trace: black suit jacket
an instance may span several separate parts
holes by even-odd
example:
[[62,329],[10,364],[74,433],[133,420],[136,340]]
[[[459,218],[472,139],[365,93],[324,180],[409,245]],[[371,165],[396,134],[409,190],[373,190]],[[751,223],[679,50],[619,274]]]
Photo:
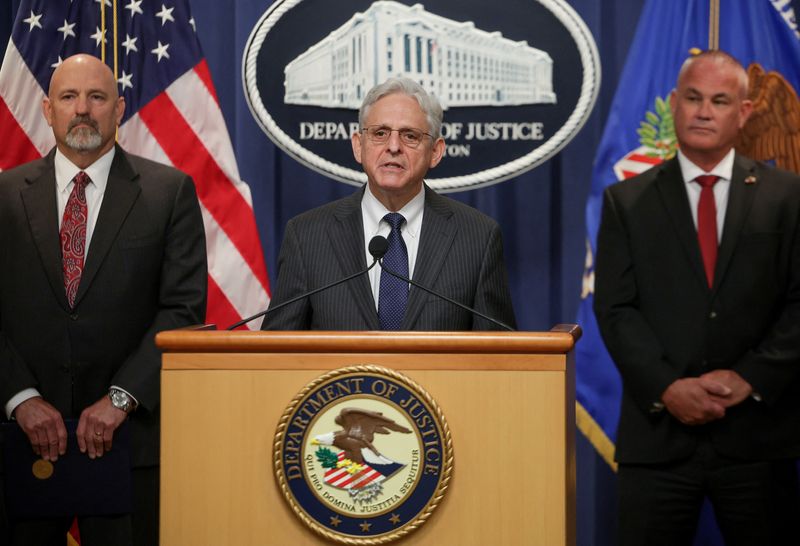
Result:
[[88,251],[73,311],[68,306],[63,283],[57,212],[54,154],[0,174],[0,333],[0,403],[4,404],[16,393],[33,386],[66,417],[79,417],[81,411],[105,395],[111,385],[120,386],[135,396],[141,405],[131,416],[134,465],[150,465],[158,462],[160,355],[153,342],[156,332],[203,322],[205,313],[207,276],[204,230],[199,206],[191,178],[175,169],[128,154],[117,147],[100,211]]
[[[496,222],[472,208],[437,194],[426,186],[424,212],[414,276],[415,281],[512,326],[515,322],[503,256],[500,229]],[[278,279],[271,305],[276,305],[302,293],[343,278],[367,268],[361,209],[363,188],[352,195],[299,215],[288,222],[278,261]],[[288,330],[380,330],[374,299],[367,274],[348,282],[304,299],[266,317],[262,328]],[[439,298],[412,287],[402,330],[489,330],[497,327]]]
[[[621,374],[624,388],[616,455],[619,463],[650,463],[675,460],[690,455],[699,436],[709,436],[718,452],[745,460],[800,456],[800,178],[736,155],[726,214],[712,288],[708,288],[686,191],[677,159],[666,162],[635,178],[610,186],[605,193],[596,260],[595,310],[603,339]],[[761,403],[751,398],[727,410],[725,418],[702,426],[685,426],[665,411],[653,412],[653,405],[673,381],[721,368],[736,370],[762,398]]]

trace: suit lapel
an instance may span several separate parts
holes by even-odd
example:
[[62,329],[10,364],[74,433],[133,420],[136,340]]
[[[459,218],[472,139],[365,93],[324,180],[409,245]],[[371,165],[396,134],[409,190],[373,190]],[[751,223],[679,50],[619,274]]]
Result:
[[58,211],[56,199],[56,190],[54,166],[55,147],[44,160],[44,167],[40,174],[35,178],[28,180],[29,185],[20,192],[21,197],[33,239],[40,257],[47,277],[58,302],[68,312],[69,307],[64,286],[58,220]]
[[87,253],[86,261],[75,301],[76,307],[87,292],[99,269],[114,242],[123,223],[140,192],[140,186],[136,181],[138,175],[130,164],[124,151],[118,145],[115,154],[110,171],[108,182],[97,221]]
[[687,194],[677,157],[665,163],[658,174],[657,187],[663,201],[666,213],[670,219],[681,245],[684,249],[691,268],[698,280],[707,288],[708,282],[706,277],[696,231]]
[[714,276],[714,292],[718,289],[721,280],[729,264],[740,237],[743,226],[752,204],[758,184],[756,183],[746,184],[744,181],[746,177],[755,175],[755,162],[737,154],[734,163],[724,224]]
[[[344,275],[349,275],[366,268],[365,251],[364,232],[361,210],[361,201],[363,194],[364,188],[343,201],[334,214],[335,219],[329,237],[330,243],[334,253]],[[351,293],[356,306],[370,329],[375,330],[380,329],[378,318],[368,276],[362,275],[348,282],[347,286]]]
[[[447,257],[456,233],[456,228],[450,220],[453,212],[446,199],[438,195],[426,185],[424,212],[417,258],[413,274],[413,279],[424,287],[433,287]],[[402,328],[404,330],[412,330],[423,308],[428,295],[426,292],[412,287],[410,293]]]

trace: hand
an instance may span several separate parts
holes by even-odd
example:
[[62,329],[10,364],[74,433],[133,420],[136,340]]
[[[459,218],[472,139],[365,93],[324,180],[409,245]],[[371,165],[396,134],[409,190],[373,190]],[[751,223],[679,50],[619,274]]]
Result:
[[675,381],[662,393],[662,401],[669,412],[682,423],[688,425],[701,425],[722,418],[725,414],[725,406],[718,400],[731,395],[731,389],[723,384],[707,378],[684,378]]
[[724,385],[731,391],[729,395],[725,396],[712,396],[715,402],[726,408],[739,404],[750,396],[753,391],[752,386],[746,381],[735,371],[728,369],[717,369],[702,375],[700,379],[706,379]]
[[108,396],[103,396],[100,400],[82,411],[76,432],[79,448],[82,453],[88,453],[90,460],[99,457],[112,448],[113,433],[127,417],[126,412],[113,406]]
[[59,411],[41,397],[33,397],[19,404],[14,411],[14,416],[22,429],[29,438],[34,452],[47,461],[55,461],[66,452],[67,434],[63,419]]

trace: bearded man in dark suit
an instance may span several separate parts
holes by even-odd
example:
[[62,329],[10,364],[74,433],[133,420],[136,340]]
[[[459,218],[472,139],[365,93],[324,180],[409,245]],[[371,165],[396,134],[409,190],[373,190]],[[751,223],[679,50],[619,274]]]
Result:
[[[77,55],[67,59],[54,71],[43,110],[58,145],[48,156],[0,174],[0,256],[0,397],[7,417],[15,419],[28,438],[33,450],[46,461],[55,461],[69,450],[77,450],[94,460],[111,450],[119,426],[129,420],[134,514],[79,517],[82,545],[132,544],[155,545],[158,541],[158,491],[160,356],[153,338],[160,331],[203,322],[205,313],[207,274],[204,232],[199,205],[191,178],[179,171],[126,153],[115,142],[115,133],[126,106],[110,69],[95,56]],[[73,517],[10,520],[12,544],[62,545]],[[76,445],[68,441],[65,418],[77,418]]]
[[800,180],[796,175],[761,164],[736,153],[732,147],[753,106],[747,98],[747,75],[740,63],[722,51],[709,51],[685,61],[670,99],[680,149],[677,157],[606,190],[597,247],[595,309],[603,339],[623,378],[623,395],[616,454],[619,463],[620,543],[627,545],[691,545],[704,497],[710,500],[727,545],[799,544],[796,521],[798,514],[797,470],[793,459],[800,454]]
[[[375,235],[388,236],[389,248],[384,263],[393,255],[393,269],[425,286],[513,327],[515,321],[503,257],[501,233],[497,223],[477,210],[437,194],[423,183],[427,171],[440,163],[446,145],[441,137],[442,107],[417,83],[407,78],[392,78],[368,91],[359,112],[359,131],[351,136],[355,159],[362,165],[369,182],[351,196],[304,213],[288,222],[279,257],[277,285],[271,303],[273,307],[289,299],[361,271],[372,261],[367,245]],[[410,288],[376,266],[366,275],[318,293],[266,316],[262,328],[288,330],[487,330],[499,327],[422,290]]]

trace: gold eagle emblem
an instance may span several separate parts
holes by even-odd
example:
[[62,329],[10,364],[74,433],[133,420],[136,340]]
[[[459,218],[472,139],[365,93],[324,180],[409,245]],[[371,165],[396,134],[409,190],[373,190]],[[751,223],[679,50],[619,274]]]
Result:
[[766,72],[760,64],[754,63],[748,67],[749,97],[753,104],[753,111],[740,133],[735,147],[738,152],[751,158],[762,161],[773,161],[776,166],[800,174],[800,101],[795,90],[779,73],[774,71]]

